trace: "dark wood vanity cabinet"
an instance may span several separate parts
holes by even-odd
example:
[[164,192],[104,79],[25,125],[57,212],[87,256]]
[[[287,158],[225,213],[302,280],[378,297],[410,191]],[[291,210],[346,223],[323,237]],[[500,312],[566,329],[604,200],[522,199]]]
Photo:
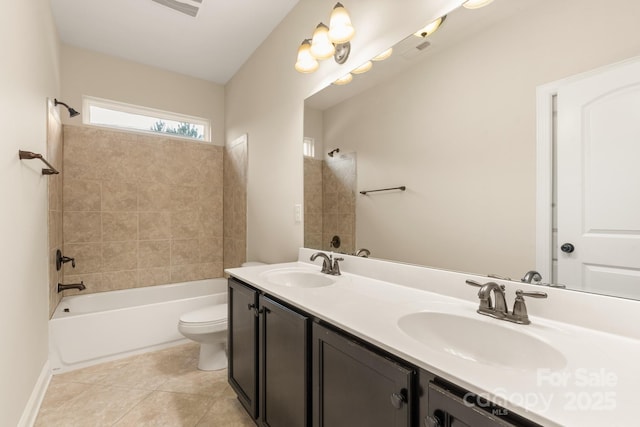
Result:
[[230,278],[228,298],[228,378],[241,403],[259,426],[268,427],[466,427],[540,427],[539,425],[486,401],[447,381],[412,365],[299,310],[275,299],[234,278]]
[[356,426],[379,427],[408,427],[412,425],[413,390],[416,371],[410,367],[384,357],[342,334],[314,322],[312,335],[313,339],[313,427],[351,427]]
[[427,427],[541,427],[541,426],[484,399],[421,369],[420,373],[419,398],[419,418],[422,426]]
[[258,303],[258,292],[234,279],[228,279],[228,381],[236,393],[240,402],[254,419],[258,417],[258,318],[255,310]]
[[269,427],[304,427],[309,425],[310,409],[309,391],[309,317],[263,295],[249,286],[234,279],[229,279],[229,306],[228,339],[229,361],[228,372],[229,382],[237,394],[239,400],[258,425]]
[[271,299],[261,295],[259,299],[260,325],[259,353],[260,403],[260,424],[266,427],[283,427],[308,426],[310,417],[309,380],[309,317],[290,309]]

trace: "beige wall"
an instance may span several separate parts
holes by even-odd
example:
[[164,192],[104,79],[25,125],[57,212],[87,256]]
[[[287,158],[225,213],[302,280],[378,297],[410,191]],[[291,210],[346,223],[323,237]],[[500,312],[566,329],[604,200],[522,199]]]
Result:
[[352,54],[346,65],[340,66],[329,61],[323,63],[315,74],[307,75],[297,73],[293,68],[297,49],[302,40],[310,36],[317,23],[328,19],[333,3],[310,0],[302,0],[255,52],[225,87],[226,105],[225,114],[227,139],[231,140],[247,132],[251,141],[249,150],[248,203],[248,258],[271,262],[286,261],[296,258],[298,248],[303,245],[303,225],[294,221],[294,205],[303,203],[303,165],[300,146],[303,138],[303,99],[323,85],[341,76],[345,71],[358,65],[404,37],[410,31],[449,11],[453,6],[461,4],[462,0],[443,0],[437,1],[409,0],[403,1],[403,7],[397,7],[399,3],[386,0],[375,0],[352,2],[346,5],[350,12],[357,34],[352,43]]
[[[222,276],[223,234],[222,230],[223,208],[223,148],[215,145],[153,135],[143,135],[97,128],[65,125],[64,130],[64,168],[63,215],[64,254],[77,260],[75,269],[67,262],[64,267],[64,283],[84,283],[87,288],[83,293],[97,292],[203,279]],[[74,289],[63,294],[78,293]]]
[[[326,111],[324,116],[325,144],[358,151],[358,184],[360,188],[382,188],[406,184],[407,192],[357,198],[357,244],[372,249],[373,256],[486,274],[490,273],[519,278],[535,266],[536,86],[640,54],[640,40],[637,36],[637,18],[640,14],[640,3],[628,0],[608,2],[569,0],[540,0],[520,14],[446,50],[435,53],[389,82]],[[594,28],[598,28],[598,37],[584,37]]]
[[0,379],[0,426],[17,426],[38,378],[47,360],[48,348],[48,289],[47,192],[48,178],[40,174],[43,164],[36,160],[18,160],[18,153],[20,149],[46,154],[46,136],[47,98],[57,96],[59,89],[58,38],[53,24],[49,0],[35,0],[23,2],[0,2],[0,45],[2,53],[2,64],[0,70],[0,118],[3,134],[0,150],[0,171],[2,207],[0,211],[0,257],[2,261],[5,304],[0,312]]
[[[80,112],[82,107],[82,95],[86,95],[183,114],[206,118],[212,122],[212,142],[217,145],[224,145],[224,87],[211,82],[152,67],[63,44],[61,51],[62,83],[62,99]],[[71,119],[63,114],[63,123],[68,124],[81,124],[81,117]]]

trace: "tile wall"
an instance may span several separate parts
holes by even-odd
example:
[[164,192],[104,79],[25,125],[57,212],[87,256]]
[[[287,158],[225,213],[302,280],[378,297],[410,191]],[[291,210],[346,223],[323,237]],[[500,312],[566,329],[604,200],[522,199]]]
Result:
[[[63,235],[65,255],[76,258],[75,270],[69,263],[64,266],[64,283],[76,283],[83,281],[87,288],[83,293],[89,293],[202,279],[223,276],[223,148],[215,145],[153,135],[144,135],[98,128],[64,125]],[[70,289],[65,294],[78,292]]]
[[239,267],[246,259],[247,198],[247,175],[248,145],[247,136],[244,135],[226,146],[224,152],[224,268]]
[[334,235],[340,236],[341,244],[337,251],[345,253],[355,253],[355,204],[356,182],[356,153],[351,152],[323,160],[322,179],[323,194],[322,199],[323,213],[322,236],[322,250],[332,250],[330,243]]
[[[304,247],[327,250],[334,250],[345,253],[355,253],[355,204],[356,182],[356,153],[349,153],[324,160],[304,157]],[[340,237],[341,245],[337,249],[330,246],[331,239],[336,235]]]
[[49,316],[51,316],[62,296],[57,291],[57,284],[63,281],[63,270],[56,271],[56,253],[57,249],[62,249],[63,237],[63,231],[62,227],[63,221],[62,211],[63,207],[63,199],[62,195],[63,185],[62,165],[63,155],[63,128],[57,110],[53,105],[53,101],[49,101],[48,105],[47,128],[47,150],[46,157],[49,162],[61,173],[56,175],[50,175],[46,177],[48,183],[49,211],[48,217],[49,227],[48,246],[49,268]]
[[323,237],[322,234],[323,210],[323,160],[308,157],[304,157],[304,247],[311,248],[322,248]]

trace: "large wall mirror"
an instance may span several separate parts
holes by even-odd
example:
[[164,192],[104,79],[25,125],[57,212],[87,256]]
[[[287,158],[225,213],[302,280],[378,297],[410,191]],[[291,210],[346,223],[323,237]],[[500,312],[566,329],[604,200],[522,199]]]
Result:
[[[412,35],[397,43],[390,58],[375,63],[369,72],[356,75],[348,85],[332,85],[306,99],[304,135],[307,145],[314,144],[316,153],[305,157],[305,247],[351,253],[365,247],[373,257],[518,280],[540,263],[536,258],[536,181],[539,167],[536,163],[536,90],[540,86],[640,55],[636,16],[640,16],[640,5],[634,0],[614,0],[606,3],[596,0],[497,0],[482,9],[471,10],[460,8],[450,13],[438,31],[424,38]],[[609,289],[607,281],[585,288],[584,283],[560,283],[568,288],[640,299],[640,267],[628,271],[632,287],[623,292]],[[359,192],[402,186],[406,189],[363,194]],[[558,284],[558,278],[550,275],[541,282]],[[345,64],[345,72],[361,64]],[[334,235],[341,239],[336,249]],[[408,35],[419,29],[407,28]],[[612,192],[630,189],[611,188]]]

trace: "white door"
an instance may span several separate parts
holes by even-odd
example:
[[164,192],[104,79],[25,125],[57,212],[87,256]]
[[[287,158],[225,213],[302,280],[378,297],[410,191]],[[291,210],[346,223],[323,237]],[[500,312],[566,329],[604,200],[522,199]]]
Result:
[[557,268],[558,282],[572,288],[625,297],[640,298],[640,60],[615,65],[563,86],[558,90],[557,149],[557,223],[558,229]]

